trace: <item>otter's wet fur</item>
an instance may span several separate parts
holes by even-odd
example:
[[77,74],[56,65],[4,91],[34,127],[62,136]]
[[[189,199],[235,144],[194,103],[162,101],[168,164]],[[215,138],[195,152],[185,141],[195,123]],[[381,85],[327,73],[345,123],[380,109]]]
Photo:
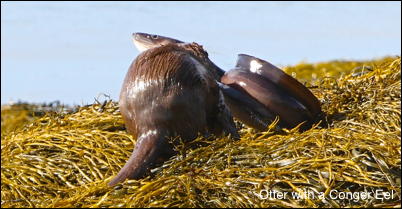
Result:
[[207,60],[207,55],[199,44],[171,44],[147,50],[142,53],[135,59],[130,67],[123,84],[119,102],[120,110],[128,130],[138,141],[130,158],[120,172],[108,185],[112,186],[128,178],[138,179],[144,176],[149,169],[166,160],[175,154],[172,143],[168,140],[179,136],[184,142],[188,142],[196,138],[199,134],[206,135],[212,134],[218,136],[224,134],[230,134],[235,137],[239,137],[232,117],[224,102],[222,94],[214,78],[214,73],[208,70],[202,63],[206,61],[200,60],[199,56],[194,56],[194,53],[201,53]]

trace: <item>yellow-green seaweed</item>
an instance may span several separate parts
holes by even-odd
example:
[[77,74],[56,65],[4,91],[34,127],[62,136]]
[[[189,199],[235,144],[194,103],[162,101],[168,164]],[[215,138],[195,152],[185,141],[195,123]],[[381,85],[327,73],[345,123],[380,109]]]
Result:
[[[37,105],[3,105],[1,111],[1,207],[10,207],[401,207],[401,82],[400,57],[389,57],[366,62],[342,61],[314,64],[301,64],[291,67],[285,67],[284,70],[306,84],[321,101],[323,110],[327,115],[326,120],[301,134],[295,129],[276,132],[272,123],[266,132],[261,132],[242,126],[240,140],[236,141],[223,137],[213,140],[200,137],[190,144],[179,147],[181,153],[154,170],[152,175],[140,180],[129,180],[110,189],[107,184],[117,173],[131,154],[135,141],[126,131],[116,102],[109,100],[92,104],[70,111],[41,111],[45,114],[33,114],[37,109]],[[331,197],[336,192],[393,192],[393,199],[382,200],[374,197],[362,198],[357,201]],[[288,198],[282,199],[278,196],[267,199],[258,195],[270,192],[288,192]],[[310,198],[300,199],[291,198],[291,192],[299,192]],[[202,142],[204,146],[193,146]]]

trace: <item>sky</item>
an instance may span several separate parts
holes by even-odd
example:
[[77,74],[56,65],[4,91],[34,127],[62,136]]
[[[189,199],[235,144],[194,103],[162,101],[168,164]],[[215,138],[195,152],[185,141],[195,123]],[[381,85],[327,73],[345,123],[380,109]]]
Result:
[[365,60],[401,54],[401,2],[229,2],[35,2],[13,2],[1,1],[1,105],[19,101],[37,103],[58,101],[71,105],[83,105],[93,103],[95,98],[102,98],[104,94],[117,101],[124,77],[131,63],[139,53],[131,41],[132,32],[143,32],[162,35],[189,42],[196,42],[202,45],[208,52],[212,61],[225,70],[233,68],[238,54],[243,53],[258,57],[280,67],[305,62],[318,62],[336,60]]

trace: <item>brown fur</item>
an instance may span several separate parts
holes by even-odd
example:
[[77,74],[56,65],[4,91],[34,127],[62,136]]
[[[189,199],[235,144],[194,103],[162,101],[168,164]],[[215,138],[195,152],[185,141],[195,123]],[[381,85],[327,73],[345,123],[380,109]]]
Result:
[[[133,76],[147,80],[156,79],[162,79],[168,81],[171,79],[178,81],[184,82],[189,85],[193,84],[194,80],[199,81],[199,77],[190,70],[193,64],[189,59],[189,54],[180,47],[175,44],[170,44],[163,47],[158,47],[151,50],[144,51],[135,61],[133,64],[136,69],[142,69],[137,71],[132,71],[135,73]],[[146,69],[153,69],[151,70],[144,70]]]
[[[168,141],[169,138],[180,136],[184,142],[193,140],[200,134],[213,134],[218,135],[225,133],[237,137],[238,135],[232,117],[223,100],[222,94],[217,85],[212,72],[205,69],[202,74],[197,67],[203,64],[193,53],[204,53],[201,46],[194,44],[185,45],[175,44],[170,44],[165,46],[149,49],[138,56],[131,65],[124,81],[119,103],[121,112],[127,128],[138,140],[132,155],[115,179],[110,182],[111,186],[128,178],[140,178],[151,168],[175,154],[173,147]],[[196,50],[187,49],[195,46]]]

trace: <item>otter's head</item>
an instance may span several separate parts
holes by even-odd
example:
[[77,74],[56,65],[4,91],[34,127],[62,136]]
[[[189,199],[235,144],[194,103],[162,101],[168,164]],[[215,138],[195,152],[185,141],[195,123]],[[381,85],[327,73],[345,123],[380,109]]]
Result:
[[141,33],[137,32],[132,34],[133,42],[137,49],[141,52],[152,48],[166,45],[172,43],[185,43],[182,41],[167,37],[153,34]]
[[213,63],[208,57],[208,53],[204,50],[202,46],[194,42],[192,43],[188,43],[175,39],[163,36],[153,34],[141,33],[133,33],[133,41],[137,49],[141,52],[153,48],[163,46],[170,44],[174,44],[191,54],[199,60],[205,67],[213,72],[215,79],[219,81],[222,76],[223,76],[225,72]]

